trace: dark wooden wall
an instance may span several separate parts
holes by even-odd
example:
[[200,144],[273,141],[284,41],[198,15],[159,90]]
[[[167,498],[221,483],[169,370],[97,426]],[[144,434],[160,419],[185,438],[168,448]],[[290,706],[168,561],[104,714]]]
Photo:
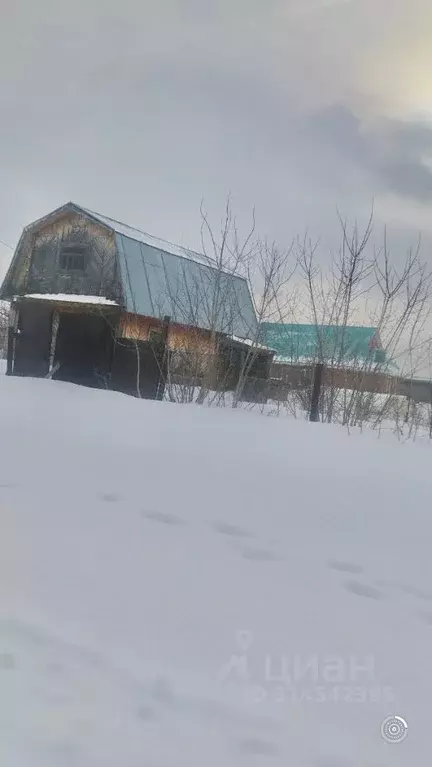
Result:
[[148,399],[163,399],[168,366],[168,355],[165,343],[153,343],[128,339],[119,339],[115,346],[110,388],[131,395]]

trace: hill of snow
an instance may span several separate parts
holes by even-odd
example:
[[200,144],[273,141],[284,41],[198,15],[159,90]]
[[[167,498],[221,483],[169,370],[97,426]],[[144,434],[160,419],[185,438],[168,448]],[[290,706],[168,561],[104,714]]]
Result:
[[[431,752],[429,712],[432,690],[431,447],[400,442],[389,436],[350,434],[340,428],[249,413],[144,401],[67,384],[0,377],[0,425],[3,444],[0,477],[0,763],[12,767],[226,767],[248,765],[308,767],[380,767],[425,764]],[[409,735],[400,743],[389,743],[381,736],[381,722],[392,714],[406,719]]]

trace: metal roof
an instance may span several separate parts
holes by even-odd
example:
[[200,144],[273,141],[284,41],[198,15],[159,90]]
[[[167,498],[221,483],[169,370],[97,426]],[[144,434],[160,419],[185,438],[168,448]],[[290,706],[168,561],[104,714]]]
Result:
[[116,232],[135,240],[164,251],[184,258],[188,258],[198,262],[206,264],[210,266],[215,266],[214,260],[209,257],[186,248],[182,246],[176,245],[164,239],[158,238],[139,229],[135,228],[86,208],[81,208],[85,213]]
[[195,326],[204,329],[214,329],[219,332],[244,338],[253,337],[257,330],[257,321],[247,280],[235,275],[225,273],[193,260],[182,257],[116,232],[116,241],[126,310],[137,314],[161,318],[167,315],[176,323]]
[[167,316],[174,322],[246,338],[255,337],[257,330],[257,319],[247,279],[218,268],[213,260],[207,256],[169,242],[89,209],[79,208],[84,213],[115,232],[115,236],[126,310],[132,313],[159,318]]
[[346,363],[371,361],[377,363],[385,362],[386,357],[376,328],[361,326],[348,326],[324,325],[317,327],[312,324],[263,323],[261,327],[261,340],[276,350],[277,354],[276,361],[283,362],[302,362],[320,359],[325,362],[339,362]]

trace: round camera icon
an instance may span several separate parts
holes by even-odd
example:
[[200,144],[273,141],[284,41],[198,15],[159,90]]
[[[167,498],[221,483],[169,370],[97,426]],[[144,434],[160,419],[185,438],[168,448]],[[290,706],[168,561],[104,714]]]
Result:
[[408,724],[401,716],[389,716],[382,722],[381,729],[381,733],[384,740],[390,743],[400,743],[405,739],[408,733]]

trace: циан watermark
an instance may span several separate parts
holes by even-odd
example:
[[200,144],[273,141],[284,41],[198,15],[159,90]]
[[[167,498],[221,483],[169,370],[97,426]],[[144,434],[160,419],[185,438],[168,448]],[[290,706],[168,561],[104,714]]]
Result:
[[235,679],[244,685],[242,690],[245,701],[252,704],[265,703],[369,703],[394,702],[394,693],[390,686],[382,686],[377,678],[374,655],[359,656],[352,654],[346,656],[338,655],[322,655],[280,654],[268,653],[261,657],[251,651],[254,639],[251,632],[243,630],[236,633],[237,650],[223,667],[222,677],[225,681]]

